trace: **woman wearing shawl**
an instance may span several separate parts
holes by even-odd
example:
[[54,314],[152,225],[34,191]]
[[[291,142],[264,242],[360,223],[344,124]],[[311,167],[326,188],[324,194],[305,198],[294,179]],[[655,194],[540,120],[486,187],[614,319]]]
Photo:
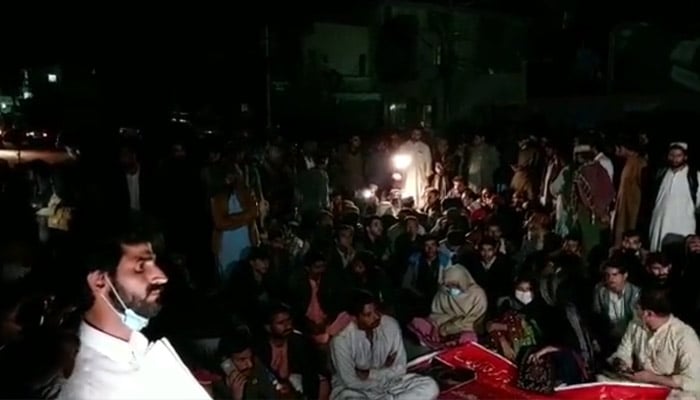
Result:
[[[553,378],[555,387],[561,384],[570,385],[585,382],[590,378],[589,371],[595,367],[594,350],[590,335],[586,325],[573,303],[573,286],[578,284],[564,274],[555,272],[540,280],[539,291],[541,296],[544,301],[542,318],[538,319],[538,324],[542,331],[542,340],[535,346],[523,347],[515,359],[523,375],[527,375],[529,370],[534,374],[528,378],[535,381]],[[551,365],[553,376],[543,376],[535,366],[544,363]],[[545,381],[538,384],[545,385]]]
[[535,280],[527,276],[522,276],[516,279],[513,293],[509,296],[500,298],[497,303],[496,317],[486,325],[491,347],[495,348],[501,354],[513,362],[521,349],[527,346],[534,346],[542,339],[538,321],[542,319],[545,312],[543,303],[536,289]]
[[476,284],[469,272],[462,265],[455,265],[445,270],[443,287],[438,292],[433,299],[429,318],[416,318],[409,324],[409,328],[418,338],[421,344],[432,349],[438,349],[471,341],[476,341],[476,333],[487,309],[487,299],[484,290]]

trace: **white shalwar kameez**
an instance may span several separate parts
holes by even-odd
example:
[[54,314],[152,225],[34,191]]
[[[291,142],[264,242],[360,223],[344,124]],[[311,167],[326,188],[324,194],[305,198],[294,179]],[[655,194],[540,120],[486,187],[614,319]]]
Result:
[[402,194],[403,197],[413,197],[417,207],[423,207],[423,195],[428,183],[427,181],[432,169],[432,160],[431,151],[427,144],[420,141],[408,141],[399,147],[399,154],[408,155],[411,157],[411,163],[407,169],[403,172],[404,178],[404,186]]
[[57,400],[161,400],[168,399],[191,400],[210,400],[211,397],[192,375],[166,339],[150,343],[144,335],[136,331],[132,331],[129,343],[114,337],[84,322],[80,326],[80,349],[76,358],[74,371],[63,387]]
[[[373,342],[369,341],[366,332],[359,329],[355,322],[351,322],[345,329],[332,339],[330,348],[331,356],[335,373],[333,377],[331,399],[336,400],[362,399],[373,400],[427,400],[436,399],[440,390],[432,378],[406,372],[407,359],[400,328],[396,320],[388,316],[382,316],[380,325],[373,331]],[[369,370],[368,379],[361,379],[355,369]],[[396,353],[393,365],[385,367],[386,360],[391,353]]]
[[[684,237],[691,234],[695,234],[696,228],[695,211],[699,204],[693,204],[688,181],[688,167],[686,166],[675,172],[668,168],[664,176],[658,192],[652,216],[650,228],[650,251],[655,252],[661,251],[664,241],[669,234]],[[700,191],[696,199],[700,199]]]

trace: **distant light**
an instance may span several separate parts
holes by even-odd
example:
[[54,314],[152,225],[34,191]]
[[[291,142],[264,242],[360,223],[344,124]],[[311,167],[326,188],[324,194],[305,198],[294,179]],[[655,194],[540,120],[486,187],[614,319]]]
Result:
[[52,83],[58,82],[57,81],[57,75],[55,74],[48,74],[48,81]]
[[392,104],[389,106],[389,110],[394,111],[396,108],[396,104]]
[[4,103],[0,103],[0,109],[5,109],[7,108],[7,104],[3,102]]
[[24,91],[23,94],[23,99],[28,99],[34,96],[33,95],[32,93],[28,91]]
[[371,198],[373,193],[372,192],[370,189],[364,189],[362,192],[362,197],[365,199],[369,199]]

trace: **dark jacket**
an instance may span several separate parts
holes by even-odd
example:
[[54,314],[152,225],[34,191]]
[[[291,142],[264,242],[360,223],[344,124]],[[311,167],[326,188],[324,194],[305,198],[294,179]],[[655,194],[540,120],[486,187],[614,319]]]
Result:
[[501,297],[508,296],[512,290],[513,284],[513,265],[505,256],[498,254],[490,267],[486,269],[480,259],[475,259],[466,266],[468,270],[478,285],[482,287],[488,296],[489,305],[496,305],[496,300]]
[[267,301],[279,298],[280,293],[272,287],[270,280],[266,275],[260,283],[256,280],[250,265],[246,264],[235,270],[228,285],[226,301],[230,303],[230,308],[237,316],[242,318],[252,326],[262,326],[262,318],[264,306]]
[[[299,327],[306,326],[306,312],[310,303],[311,297],[311,287],[308,272],[305,268],[301,268],[293,273],[290,278],[288,291],[289,295],[288,300],[292,309],[293,316]],[[337,295],[340,291],[340,286],[338,283],[338,275],[332,273],[328,270],[321,279],[319,290],[319,300],[321,307],[330,320],[334,320],[337,315],[344,309],[341,297]]]

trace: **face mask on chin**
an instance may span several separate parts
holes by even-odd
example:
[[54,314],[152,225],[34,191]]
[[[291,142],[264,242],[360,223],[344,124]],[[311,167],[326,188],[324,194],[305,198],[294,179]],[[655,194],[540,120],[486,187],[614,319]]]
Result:
[[112,309],[120,318],[124,324],[126,326],[133,331],[137,331],[138,332],[144,329],[149,323],[149,319],[138,314],[126,305],[119,295],[116,289],[108,277],[107,281],[116,298],[124,311],[123,313],[117,311],[109,300],[103,296],[103,298]]

